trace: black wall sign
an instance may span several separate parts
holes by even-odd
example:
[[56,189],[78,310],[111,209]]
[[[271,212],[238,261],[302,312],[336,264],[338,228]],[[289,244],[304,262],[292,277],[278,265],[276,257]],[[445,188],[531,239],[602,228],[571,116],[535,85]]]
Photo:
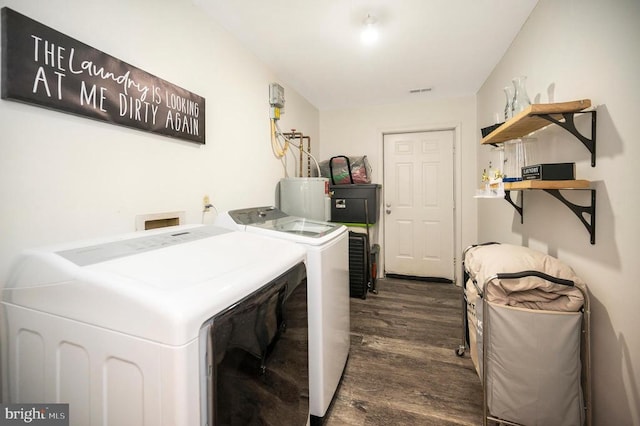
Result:
[[1,11],[2,49],[2,67],[1,98],[29,103],[164,135],[205,144],[205,99],[54,30],[4,6]]

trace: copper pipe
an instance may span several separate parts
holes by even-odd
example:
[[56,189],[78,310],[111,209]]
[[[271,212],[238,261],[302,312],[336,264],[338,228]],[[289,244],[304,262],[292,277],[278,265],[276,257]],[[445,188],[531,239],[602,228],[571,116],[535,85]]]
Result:
[[311,177],[311,139],[308,135],[303,138],[307,139],[307,147],[306,151],[307,155],[307,177]]
[[300,139],[299,152],[299,172],[298,176],[301,177],[303,176],[303,171],[302,167],[303,159],[303,143],[304,135],[300,132],[295,132],[296,129],[290,129],[293,130],[289,133],[283,133],[283,136],[289,139]]

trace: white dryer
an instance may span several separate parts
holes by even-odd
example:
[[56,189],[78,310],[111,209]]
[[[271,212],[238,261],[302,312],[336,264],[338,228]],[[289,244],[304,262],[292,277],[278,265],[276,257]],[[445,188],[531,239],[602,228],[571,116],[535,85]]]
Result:
[[220,214],[216,220],[216,225],[295,242],[307,249],[307,281],[309,320],[309,364],[310,410],[313,424],[322,420],[333,398],[345,368],[350,348],[350,309],[349,290],[348,229],[343,225],[313,220],[288,215],[273,206],[266,206],[228,211]]
[[18,260],[2,293],[2,364],[3,397],[5,403],[69,403],[71,425],[203,426],[261,424],[281,426],[283,418],[290,424],[303,426],[309,422],[308,395],[308,333],[305,250],[294,243],[216,227],[196,225],[167,228],[28,251]]

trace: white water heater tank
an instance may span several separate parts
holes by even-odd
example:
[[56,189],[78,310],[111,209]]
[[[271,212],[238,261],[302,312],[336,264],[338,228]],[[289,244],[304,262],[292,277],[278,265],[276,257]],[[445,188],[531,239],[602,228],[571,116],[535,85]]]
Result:
[[329,190],[329,179],[321,177],[310,177],[306,178],[284,178],[279,181],[279,199],[277,205],[279,209],[291,216],[295,216],[322,221],[329,221],[331,216],[331,202]]

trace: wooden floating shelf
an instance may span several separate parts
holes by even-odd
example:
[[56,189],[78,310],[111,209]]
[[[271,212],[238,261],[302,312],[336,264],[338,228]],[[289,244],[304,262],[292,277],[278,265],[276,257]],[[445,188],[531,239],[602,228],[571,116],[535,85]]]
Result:
[[547,180],[523,180],[525,181],[509,182],[505,182],[504,187],[505,191],[512,190],[541,189],[590,189],[590,181],[584,180],[557,180],[553,181]]
[[551,124],[550,120],[540,117],[540,115],[549,115],[557,120],[563,120],[563,114],[580,112],[590,107],[592,102],[588,99],[584,99],[569,102],[542,104],[533,104],[503,124],[481,140],[481,144],[494,144],[520,138]]

